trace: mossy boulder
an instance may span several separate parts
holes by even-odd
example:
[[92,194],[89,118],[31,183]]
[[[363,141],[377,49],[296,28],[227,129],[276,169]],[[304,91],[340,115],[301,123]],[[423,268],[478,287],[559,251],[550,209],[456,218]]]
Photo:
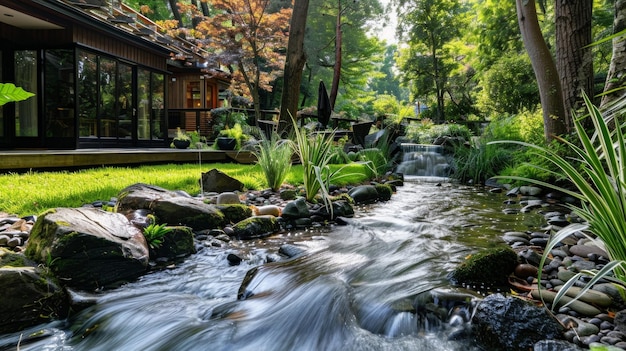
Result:
[[146,209],[152,211],[161,223],[167,223],[171,225],[179,225],[191,227],[195,231],[219,228],[226,224],[226,220],[224,214],[213,205],[205,203],[199,199],[151,185],[136,183],[120,191],[118,196],[117,211],[121,213],[127,213],[139,209]]
[[239,222],[232,227],[234,236],[243,240],[261,238],[266,237],[280,230],[280,226],[276,217],[269,215],[250,217]]
[[501,286],[508,285],[508,277],[514,270],[517,263],[517,254],[508,246],[502,247],[486,249],[470,256],[448,275],[449,280],[454,284],[459,285],[463,284],[472,285]]
[[353,199],[354,203],[359,204],[364,204],[373,203],[379,200],[379,195],[376,186],[372,185],[361,185],[353,188],[348,191],[348,195]]
[[0,268],[0,285],[2,289],[2,304],[0,304],[0,333],[9,333],[19,331],[31,326],[49,322],[53,320],[65,318],[69,310],[69,299],[54,277],[48,274],[40,268],[27,266],[21,267],[5,267]]
[[378,200],[381,201],[387,201],[391,199],[393,193],[393,189],[391,185],[387,184],[376,184],[375,186],[378,196]]
[[223,214],[227,223],[236,223],[241,221],[252,216],[252,210],[249,206],[242,204],[233,204],[231,205],[218,205],[217,207]]
[[159,247],[150,250],[151,259],[164,258],[168,260],[172,260],[188,256],[196,252],[194,241],[194,235],[190,227],[177,226],[179,227],[170,227],[171,231],[168,232],[163,236],[162,243]]
[[121,214],[104,211],[93,208],[57,208],[40,216],[32,229],[25,251],[26,256],[37,262],[45,264],[60,281],[71,287],[84,290],[91,290],[103,287],[113,287],[136,278],[146,271],[148,264],[148,246],[141,230],[132,225],[126,217]]

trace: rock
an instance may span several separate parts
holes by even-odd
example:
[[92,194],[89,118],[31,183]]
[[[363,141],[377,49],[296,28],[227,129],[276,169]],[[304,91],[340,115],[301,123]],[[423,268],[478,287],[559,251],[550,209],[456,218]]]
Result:
[[391,199],[393,192],[393,191],[392,187],[388,184],[376,184],[375,187],[378,195],[377,200],[380,201],[387,201]]
[[616,330],[626,333],[626,310],[622,310],[615,313],[614,321],[613,322],[615,326]]
[[508,284],[508,277],[514,270],[517,264],[517,255],[509,246],[500,248],[486,249],[478,253],[472,255],[451,272],[447,277],[455,284],[485,284],[489,286],[504,286]]
[[281,199],[284,200],[295,200],[297,196],[297,191],[294,189],[282,189],[279,194]]
[[191,227],[195,231],[200,231],[206,229],[221,228],[225,223],[224,214],[213,205],[206,204],[200,200],[182,195],[159,187],[140,183],[137,183],[126,188],[121,191],[118,197],[118,212],[125,213],[139,209],[144,209],[151,210],[155,215],[160,223],[167,223],[170,225],[179,225]]
[[530,277],[536,277],[538,273],[538,269],[534,265],[528,264],[520,264],[515,267],[515,271],[514,272],[517,277],[524,279]]
[[52,276],[39,268],[27,266],[19,267],[5,267],[0,268],[0,285],[2,289],[2,302],[0,306],[0,333],[5,334],[19,331],[29,327],[59,319],[65,318],[68,314],[69,308],[69,299],[64,291]]
[[583,351],[586,349],[583,349],[574,344],[571,343],[564,340],[541,340],[536,343],[533,347],[533,351]]
[[234,204],[230,205],[216,205],[217,209],[222,212],[225,218],[225,223],[236,223],[252,216],[253,212],[252,208],[248,206],[241,204]]
[[216,169],[213,169],[201,174],[201,178],[203,190],[205,192],[215,192],[219,193],[231,191],[244,191],[244,185],[239,180],[235,179],[220,171]]
[[276,217],[269,215],[266,216],[261,216],[251,217],[239,222],[232,227],[234,236],[241,240],[260,238],[268,236],[281,229]]
[[196,252],[193,239],[194,237],[193,233],[189,227],[170,227],[172,230],[164,235],[161,246],[151,251],[156,255],[150,259],[160,258],[164,258],[171,260],[188,256]]
[[240,204],[241,204],[241,202],[238,195],[233,192],[221,192],[217,197],[216,204],[219,205]]
[[519,192],[523,195],[532,196],[537,196],[541,194],[542,193],[542,189],[538,187],[534,186],[522,186],[519,188]]
[[231,253],[227,255],[227,260],[229,263],[229,265],[233,266],[240,265],[242,261],[242,258],[237,255]]
[[282,213],[282,211],[280,207],[275,205],[266,205],[264,206],[252,207],[252,211],[255,216],[264,215],[271,215],[276,217],[280,217]]
[[279,249],[279,253],[288,257],[288,258],[292,258],[300,255],[304,253],[306,250],[298,246],[291,244],[283,244]]
[[561,337],[562,329],[561,325],[550,316],[545,308],[535,306],[518,298],[510,297],[505,297],[500,294],[495,294],[487,297],[479,303],[472,319],[473,328],[476,339],[486,350],[526,351],[539,341],[546,339],[557,339]]
[[[557,305],[557,307],[561,306],[567,303],[570,303],[568,307],[584,316],[595,316],[601,312],[598,308],[586,303],[579,300],[573,301],[572,297],[563,296]],[[543,289],[539,293],[539,290],[531,290],[531,296],[535,299],[540,300],[542,299],[546,302],[553,303],[556,296],[556,292]]]
[[142,232],[128,221],[122,214],[109,212],[93,208],[57,208],[40,216],[33,228],[25,252],[27,257],[44,264],[62,281],[68,286],[86,290],[115,286],[138,277],[146,271],[148,264],[148,247]]
[[301,197],[293,201],[288,203],[283,209],[282,213],[282,217],[288,220],[292,219],[303,218],[310,218],[310,212],[306,203],[306,199]]
[[348,195],[351,197],[356,204],[362,204],[373,203],[377,201],[379,197],[378,191],[374,185],[361,185],[353,188],[348,191]]
[[585,244],[586,245],[574,245],[569,248],[570,253],[581,257],[588,257],[589,254],[595,254],[599,256],[608,257],[609,257],[607,253],[602,249],[594,245],[590,244],[589,245]]

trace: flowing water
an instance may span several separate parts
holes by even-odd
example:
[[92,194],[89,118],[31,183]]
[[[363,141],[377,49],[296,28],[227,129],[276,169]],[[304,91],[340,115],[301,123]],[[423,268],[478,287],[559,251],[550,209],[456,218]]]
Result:
[[[14,334],[0,336],[0,350],[34,350],[254,350],[478,350],[469,338],[463,337],[471,312],[471,305],[463,290],[450,287],[445,275],[465,257],[480,248],[502,245],[498,237],[505,230],[522,230],[541,225],[541,220],[533,215],[504,215],[502,211],[504,196],[460,185],[408,182],[389,201],[357,209],[357,216],[348,224],[327,230],[285,233],[266,239],[232,244],[244,259],[240,266],[230,266],[226,258],[228,250],[206,247],[172,268],[153,272],[120,288],[96,294],[97,303],[67,319]],[[283,258],[276,262],[264,264],[268,259],[276,261],[278,248],[287,242],[306,249],[306,253],[291,260]]]
[[451,169],[447,159],[443,154],[443,147],[438,145],[407,143],[403,143],[400,145],[402,152],[402,161],[396,171],[410,176],[425,177],[431,177],[447,178],[450,174]]

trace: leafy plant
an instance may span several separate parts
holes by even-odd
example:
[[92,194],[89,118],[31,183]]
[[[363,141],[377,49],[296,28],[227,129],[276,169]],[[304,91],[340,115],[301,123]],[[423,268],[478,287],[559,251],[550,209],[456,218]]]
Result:
[[263,136],[253,153],[257,159],[257,163],[261,168],[268,184],[271,189],[275,191],[279,190],[286,178],[291,168],[293,149],[290,140],[281,140],[277,133],[272,133],[269,139]]
[[[519,180],[526,181],[557,190],[581,200],[579,206],[572,205],[572,210],[585,220],[586,224],[572,224],[562,229],[552,237],[545,250],[540,265],[543,266],[548,254],[556,244],[575,232],[592,233],[589,237],[605,248],[611,261],[599,271],[585,272],[594,276],[581,291],[579,296],[602,278],[611,279],[612,272],[620,283],[626,283],[626,148],[621,124],[615,121],[616,128],[612,132],[600,112],[585,95],[584,98],[595,133],[590,137],[584,129],[580,118],[574,118],[575,131],[581,146],[562,138],[560,140],[568,146],[576,155],[576,159],[568,160],[551,150],[532,144],[513,141],[500,141],[492,143],[514,143],[532,148],[538,151],[537,155],[552,164],[552,169],[544,169],[544,171],[568,179],[577,191],[532,179],[513,177]],[[582,273],[569,280],[555,297],[555,306]],[[538,276],[541,280],[541,268]]]
[[241,124],[237,123],[231,128],[226,128],[220,131],[219,134],[220,136],[235,139],[236,143],[236,147],[235,147],[237,150],[241,148],[242,143],[248,139],[247,135],[245,134],[241,125]]
[[177,127],[176,136],[172,139],[174,140],[187,141],[191,141],[191,137],[179,127]]
[[0,106],[1,106],[9,102],[15,102],[25,100],[35,95],[35,94],[28,92],[24,90],[20,87],[16,87],[13,83],[0,83]]
[[468,147],[465,145],[459,145],[455,147],[454,156],[454,172],[451,176],[456,179],[463,182],[471,181],[475,184],[483,184],[487,179],[496,175],[508,165],[511,161],[511,156],[512,152],[504,148],[499,148],[493,145],[488,145],[478,142]]
[[163,243],[163,239],[166,234],[172,231],[172,228],[167,227],[167,223],[161,224],[157,224],[153,222],[151,224],[144,228],[143,233],[148,245],[152,249],[156,249],[160,247]]

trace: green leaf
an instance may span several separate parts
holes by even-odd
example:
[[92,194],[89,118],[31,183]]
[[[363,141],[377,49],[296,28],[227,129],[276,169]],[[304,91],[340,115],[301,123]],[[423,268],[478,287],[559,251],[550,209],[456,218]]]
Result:
[[13,102],[25,100],[35,95],[35,94],[28,92],[24,90],[20,87],[16,87],[13,83],[0,83],[0,106],[1,106],[9,102]]

